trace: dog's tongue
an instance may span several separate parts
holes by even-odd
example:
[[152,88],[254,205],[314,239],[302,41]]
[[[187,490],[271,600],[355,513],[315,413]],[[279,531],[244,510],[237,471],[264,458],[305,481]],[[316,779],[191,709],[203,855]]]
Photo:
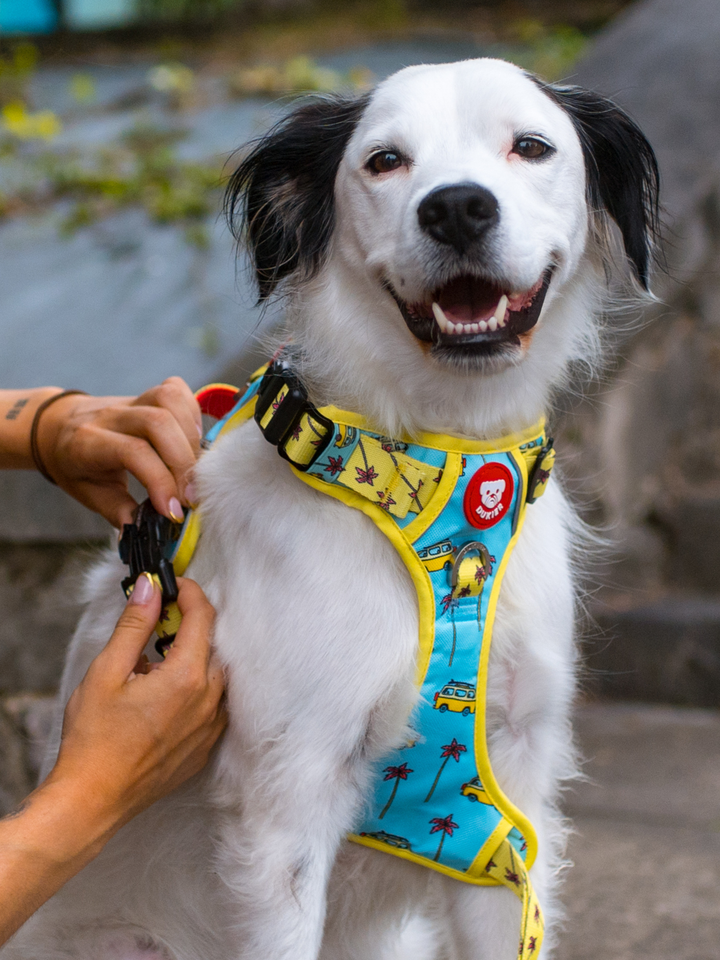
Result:
[[466,324],[490,319],[494,315],[503,291],[491,283],[467,276],[460,276],[436,292],[436,299],[448,320],[455,323]]

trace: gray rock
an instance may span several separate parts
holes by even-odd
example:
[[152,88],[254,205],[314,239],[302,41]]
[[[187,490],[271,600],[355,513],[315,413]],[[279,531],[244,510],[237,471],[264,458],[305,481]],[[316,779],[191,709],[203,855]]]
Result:
[[659,512],[659,520],[664,523],[670,558],[666,575],[669,584],[683,589],[711,594],[720,593],[720,499],[716,496],[694,496],[673,504],[665,514]]
[[686,705],[720,707],[720,600],[697,597],[664,596],[660,599],[619,609],[606,605],[595,607],[592,612],[601,634],[584,642],[584,664],[588,686],[600,694],[619,699],[636,699]]
[[645,0],[629,7],[599,37],[576,71],[578,82],[611,96],[637,119],[657,150],[663,174],[664,201],[672,216],[681,218],[701,197],[708,183],[715,181],[720,171],[720,76],[717,67],[717,51],[720,44],[720,8],[715,0]]
[[644,309],[645,325],[620,344],[622,359],[616,363],[607,383],[565,421],[563,446],[572,453],[565,459],[572,484],[592,506],[592,518],[608,525],[616,548],[617,564],[605,574],[614,594],[612,603],[595,615],[614,640],[592,642],[589,665],[599,689],[617,696],[668,699],[673,702],[717,704],[720,685],[720,624],[717,605],[720,594],[720,261],[720,73],[717,68],[717,51],[720,47],[720,5],[714,0],[645,0],[628,8],[600,36],[571,79],[611,96],[635,118],[656,149],[661,169],[667,272],[657,271],[652,286],[662,301]]
[[66,647],[75,626],[79,611],[77,604],[83,565],[93,554],[87,547],[57,544],[6,544],[0,544],[0,608],[3,614],[0,620],[0,692],[5,694],[32,691],[42,692],[55,690],[60,676]]
[[22,734],[0,705],[0,817],[13,810],[32,788],[32,780],[28,771]]
[[55,697],[50,695],[24,694],[6,698],[3,705],[6,713],[12,720],[22,739],[25,767],[33,786],[38,782],[46,746],[52,731],[55,715]]

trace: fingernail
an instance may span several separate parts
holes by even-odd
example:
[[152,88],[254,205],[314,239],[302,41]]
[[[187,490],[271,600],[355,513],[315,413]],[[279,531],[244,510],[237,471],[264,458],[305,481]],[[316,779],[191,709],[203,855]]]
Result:
[[168,508],[171,519],[177,523],[182,523],[184,519],[183,508],[179,501],[176,497],[172,497],[169,502]]
[[191,505],[195,506],[198,501],[198,497],[196,484],[192,481],[187,484],[185,491],[185,496],[187,500]]
[[132,593],[130,597],[130,602],[138,604],[145,604],[149,603],[153,596],[155,587],[153,579],[149,573],[143,572],[137,579]]
[[200,424],[196,424],[197,431],[200,438],[202,438],[203,434],[203,429],[201,425]]

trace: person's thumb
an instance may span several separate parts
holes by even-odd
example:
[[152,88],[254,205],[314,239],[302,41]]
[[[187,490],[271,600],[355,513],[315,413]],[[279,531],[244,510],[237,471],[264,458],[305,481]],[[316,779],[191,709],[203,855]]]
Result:
[[138,577],[131,595],[112,635],[106,646],[98,658],[102,665],[103,672],[108,680],[124,682],[133,670],[157,623],[161,607],[161,592],[158,586],[148,573],[143,573]]

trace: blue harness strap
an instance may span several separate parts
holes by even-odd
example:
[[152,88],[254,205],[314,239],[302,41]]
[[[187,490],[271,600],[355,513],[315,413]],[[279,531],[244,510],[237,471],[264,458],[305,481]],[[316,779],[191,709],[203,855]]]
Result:
[[[384,849],[391,847],[412,859],[470,881],[486,881],[485,866],[505,834],[524,861],[536,841],[531,825],[521,816],[505,817],[507,805],[490,773],[485,745],[484,718],[487,658],[498,587],[523,513],[527,474],[512,450],[495,454],[464,454],[459,476],[438,517],[410,545],[430,580],[434,605],[434,634],[428,663],[421,683],[418,704],[411,720],[412,734],[409,742],[380,761],[369,811],[352,839]],[[441,468],[444,464],[444,454],[427,450]],[[538,449],[544,445],[542,435],[531,441]],[[422,452],[415,444],[408,449],[416,458]]]

